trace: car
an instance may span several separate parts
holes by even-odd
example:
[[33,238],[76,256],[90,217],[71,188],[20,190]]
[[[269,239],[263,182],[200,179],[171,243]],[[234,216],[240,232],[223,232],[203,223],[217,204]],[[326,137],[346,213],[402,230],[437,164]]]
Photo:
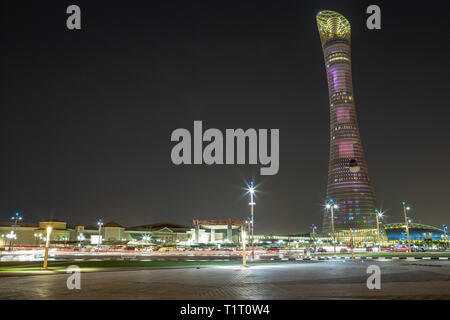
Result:
[[409,251],[407,246],[403,245],[401,246],[394,246],[392,249],[393,252],[407,252]]
[[371,247],[366,247],[366,252],[373,252],[373,248]]
[[317,252],[324,253],[328,252],[327,251],[327,250],[323,248],[319,248],[318,247]]

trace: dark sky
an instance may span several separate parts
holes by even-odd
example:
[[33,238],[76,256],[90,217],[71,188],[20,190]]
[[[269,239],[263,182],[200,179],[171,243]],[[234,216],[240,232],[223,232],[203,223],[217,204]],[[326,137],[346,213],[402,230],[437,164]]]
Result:
[[[382,9],[382,30],[371,31],[366,28],[366,8],[374,1],[169,1],[58,1],[2,1],[1,54],[2,70],[0,164],[0,221],[7,221],[15,210],[20,210],[26,222],[47,218],[65,219],[70,223],[94,224],[99,216],[128,226],[165,221],[187,224],[192,219],[246,218],[249,212],[248,199],[243,197],[245,181],[254,178],[259,187],[255,210],[255,233],[294,233],[307,231],[312,223],[321,224],[327,182],[329,135],[328,95],[323,57],[315,20],[316,12],[326,9],[335,10],[347,17],[352,25],[352,56],[355,97],[361,136],[371,177],[374,182],[378,205],[387,211],[387,222],[401,221],[400,201],[407,200],[412,206],[413,221],[435,225],[449,222],[450,175],[449,80],[449,21],[443,13],[442,1],[428,1],[415,5],[409,1],[375,1]],[[177,128],[193,129],[193,120],[202,120],[205,128],[280,128],[280,172],[273,176],[259,176],[259,165],[211,166],[174,166],[170,159],[172,131]],[[82,31],[69,31],[66,27],[66,6],[78,4],[82,11]]]

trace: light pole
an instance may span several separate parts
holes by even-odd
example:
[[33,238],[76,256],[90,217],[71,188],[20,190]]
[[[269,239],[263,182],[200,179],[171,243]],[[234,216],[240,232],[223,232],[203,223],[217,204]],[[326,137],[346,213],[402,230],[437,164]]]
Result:
[[98,233],[98,237],[97,248],[101,242],[101,229],[103,225],[104,224],[102,219],[100,218],[99,217],[97,224],[99,228]]
[[380,225],[379,221],[383,216],[383,212],[379,211],[377,210],[379,209],[375,209],[376,215],[377,231],[377,236],[378,244],[382,243],[381,242]]
[[243,263],[242,267],[247,267],[246,262],[246,234],[245,230],[242,230],[242,251]]
[[12,219],[15,223],[14,224],[14,226],[17,226],[17,222],[22,220],[22,217],[21,217],[19,212],[17,210],[12,218],[11,216],[11,221]]
[[407,211],[411,210],[410,209],[410,208],[404,200],[402,203],[402,204],[404,216],[405,222],[405,227],[407,236],[408,246],[408,251],[411,252],[410,236],[409,233],[409,221],[407,217]]
[[443,226],[444,235],[445,235],[444,239],[446,240],[446,244],[445,247],[448,247],[448,229],[446,225],[445,224],[441,225]]
[[334,203],[334,199],[330,199],[328,203],[326,205],[326,209],[330,209],[331,213],[331,217],[332,233],[334,249],[334,253],[336,253],[336,244],[335,237],[334,218],[334,209],[338,209],[339,208],[337,204]]
[[254,201],[253,196],[255,192],[254,182],[252,181],[250,181],[250,186],[248,189],[248,190],[250,194],[250,202],[249,204],[251,208],[251,222],[250,220],[251,226],[251,237],[252,253],[252,257],[254,260],[254,208],[253,208],[256,203]]
[[315,239],[315,231],[317,230],[317,226],[314,224],[313,223],[311,227],[312,229],[312,238],[314,242]]
[[9,251],[11,251],[11,247],[13,242],[13,239],[14,241],[17,237],[14,231],[12,230],[8,235],[7,233],[6,237],[10,242]]
[[52,227],[48,226],[47,229],[46,243],[45,250],[44,258],[43,269],[47,269],[48,256],[49,244],[50,240],[50,236],[52,229]]
[[354,262],[354,251],[353,246],[354,248],[353,243],[353,230],[354,229],[350,228],[350,240],[351,250],[352,258],[352,262]]
[[[16,211],[14,215],[14,216],[10,217],[12,218],[10,219],[14,221],[13,230],[13,231],[17,228],[18,222],[22,220],[22,216],[21,218],[20,213],[19,211]],[[12,238],[11,237],[10,244],[10,250],[11,250],[13,239],[16,239],[16,237]]]

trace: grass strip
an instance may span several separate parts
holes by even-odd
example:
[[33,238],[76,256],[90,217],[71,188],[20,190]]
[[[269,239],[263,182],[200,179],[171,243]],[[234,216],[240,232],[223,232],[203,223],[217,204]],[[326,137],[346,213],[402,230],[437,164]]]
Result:
[[[76,265],[82,269],[97,268],[136,268],[159,267],[184,266],[213,265],[221,265],[242,264],[242,261],[217,261],[211,260],[213,261],[78,261],[58,263],[49,263],[48,267],[53,270],[62,270],[71,265]],[[40,270],[42,264],[30,265],[25,266],[21,265],[13,266],[5,266],[0,262],[0,272],[9,272],[32,271]],[[281,262],[288,262],[281,260],[272,260],[274,261],[265,260],[263,261],[248,261],[249,265],[255,264]]]

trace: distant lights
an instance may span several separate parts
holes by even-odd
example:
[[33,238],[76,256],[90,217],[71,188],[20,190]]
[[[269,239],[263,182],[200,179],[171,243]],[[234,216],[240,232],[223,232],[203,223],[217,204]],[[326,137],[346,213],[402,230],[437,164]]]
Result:
[[6,239],[7,238],[11,240],[16,239],[17,237],[14,231],[11,231],[10,233],[6,235]]
[[22,219],[21,215],[20,217],[20,213],[21,212],[17,211],[13,214],[15,215],[11,217],[11,220],[14,220],[17,224],[17,221],[21,221]]

